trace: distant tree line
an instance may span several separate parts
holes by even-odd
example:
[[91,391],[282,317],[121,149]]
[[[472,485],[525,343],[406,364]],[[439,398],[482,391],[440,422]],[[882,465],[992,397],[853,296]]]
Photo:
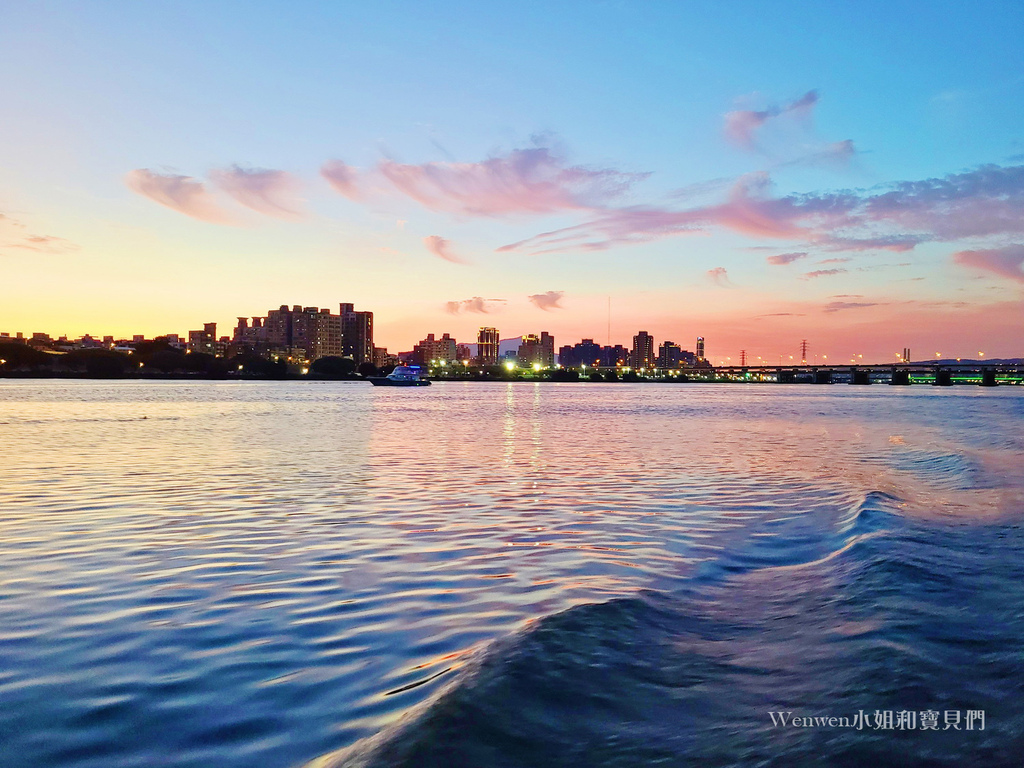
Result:
[[[289,377],[288,363],[268,359],[251,353],[242,353],[229,358],[216,357],[206,353],[188,353],[171,345],[166,338],[160,338],[136,344],[132,353],[103,348],[77,349],[61,354],[42,351],[26,344],[0,343],[0,375],[82,376],[89,378],[159,378],[163,377],[202,378],[249,378],[284,379]],[[327,380],[356,379],[381,373],[375,366],[367,362],[357,366],[350,358],[324,357],[310,365],[308,377]]]

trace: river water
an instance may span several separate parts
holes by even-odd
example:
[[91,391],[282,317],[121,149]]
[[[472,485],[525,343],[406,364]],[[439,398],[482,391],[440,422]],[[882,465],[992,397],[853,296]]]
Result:
[[[380,389],[357,382],[106,382],[0,381],[0,764],[6,767],[193,766],[719,766],[1020,766],[1024,752],[1024,390],[877,386],[437,383],[428,389]],[[809,727],[775,724],[779,714],[836,719]]]

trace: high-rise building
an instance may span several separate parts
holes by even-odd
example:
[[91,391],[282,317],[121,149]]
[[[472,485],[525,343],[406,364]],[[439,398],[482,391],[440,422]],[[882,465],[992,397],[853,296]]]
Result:
[[357,364],[373,360],[373,313],[369,311],[355,311],[352,303],[341,303],[340,307],[343,341],[343,354],[347,357],[351,357]]
[[667,340],[659,347],[659,352],[657,360],[657,367],[665,369],[676,369],[682,364],[683,356],[683,351],[679,345]]
[[491,327],[482,327],[478,329],[477,344],[477,355],[476,360],[477,364],[481,366],[496,365],[498,361],[499,347],[499,333],[498,329]]
[[266,342],[271,349],[286,349],[291,347],[292,331],[292,318],[293,312],[301,312],[301,306],[296,306],[290,311],[287,305],[282,305],[276,310],[270,310],[263,324],[265,331]]
[[613,368],[628,365],[631,357],[630,351],[621,345],[609,346],[602,346],[595,343],[593,339],[584,339],[575,345],[561,347],[559,351],[559,365],[567,368],[584,366]]
[[388,365],[397,365],[399,361],[398,357],[388,353],[387,348],[374,346],[374,351],[373,364],[379,368],[382,368]]
[[258,317],[253,317],[251,327],[247,317],[239,317],[233,335],[232,343],[236,351],[246,351],[254,353],[261,353],[268,347],[267,328],[265,324],[266,318]]
[[292,311],[290,348],[299,356],[303,356],[311,362],[322,357],[342,355],[342,332],[341,317],[331,314],[328,308],[306,307],[298,312]]
[[535,334],[528,334],[521,337],[521,342],[518,348],[516,357],[519,365],[526,367],[530,367],[535,363],[539,364],[541,355],[540,350],[540,338]]
[[607,356],[605,352],[606,348],[599,345],[592,339],[585,339],[572,346],[565,345],[559,349],[559,363],[562,367],[569,368],[578,367],[584,365],[591,367],[598,367],[605,364],[604,360]]
[[250,326],[248,317],[239,317],[230,345],[237,351],[243,350],[258,354],[283,355],[313,361],[324,356],[339,356],[343,355],[342,332],[342,319],[340,315],[332,315],[329,309],[296,305],[289,309],[287,305],[281,305],[278,309],[269,311],[266,317],[253,317]]
[[655,342],[653,337],[646,331],[640,331],[633,339],[632,363],[634,368],[641,369],[653,368],[655,364]]
[[214,355],[216,351],[216,323],[205,323],[202,330],[197,330],[189,331],[188,352]]
[[432,332],[414,347],[412,354],[412,362],[420,366],[440,365],[443,361],[444,365],[453,365],[457,359],[457,343],[447,332],[438,340]]
[[696,338],[696,356],[698,361],[702,362],[705,358],[705,342],[704,337],[701,336]]
[[525,367],[531,367],[550,368],[554,366],[554,337],[545,331],[538,336],[534,334],[523,335],[518,351],[517,357],[519,364]]
[[621,345],[616,345],[612,346],[607,346],[602,348],[602,366],[611,367],[618,367],[628,365],[630,358],[630,351]]
[[541,362],[543,367],[548,368],[554,367],[555,363],[555,344],[553,336],[546,331],[542,331],[540,338],[541,342],[541,353],[542,357]]

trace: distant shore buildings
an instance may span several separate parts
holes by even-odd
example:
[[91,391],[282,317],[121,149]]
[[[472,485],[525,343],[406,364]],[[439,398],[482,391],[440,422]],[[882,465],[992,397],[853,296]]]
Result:
[[456,342],[448,333],[444,333],[441,338],[435,338],[435,334],[431,333],[416,345],[412,352],[398,356],[413,364],[428,367],[435,365],[454,365],[458,359]]
[[537,370],[555,367],[554,338],[547,331],[542,331],[540,335],[531,334],[523,335],[517,354],[518,364],[525,368],[532,368]]
[[[322,357],[350,357],[357,365],[366,362],[373,363],[376,354],[373,339],[373,312],[356,311],[352,303],[340,303],[338,315],[325,308],[281,305],[278,309],[269,310],[265,316],[239,317],[231,342],[234,351],[243,350],[249,353],[295,361],[313,362]],[[193,335],[190,331],[190,349]]]
[[498,329],[491,327],[481,327],[478,332],[477,339],[477,352],[475,361],[478,366],[492,366],[498,363],[500,340]]
[[[239,316],[231,336],[217,336],[217,323],[209,322],[183,336],[173,334],[157,337],[158,342],[180,352],[217,358],[254,357],[286,364],[297,369],[306,368],[322,358],[348,358],[357,367],[365,363],[381,368],[403,362],[434,368],[484,369],[499,366],[537,371],[553,369],[616,369],[650,371],[709,366],[704,357],[704,337],[697,337],[695,354],[668,340],[657,346],[652,334],[642,329],[633,336],[630,350],[622,345],[600,345],[590,338],[556,349],[554,336],[546,330],[503,341],[497,327],[479,327],[475,343],[459,343],[450,333],[428,334],[409,351],[395,355],[374,344],[374,312],[357,310],[353,303],[340,303],[337,313],[322,307],[283,304],[259,316]],[[23,344],[54,352],[95,349],[131,353],[138,345],[154,343],[141,335],[116,340],[113,336],[52,339],[48,334],[35,333],[30,337],[0,333],[0,343]]]
[[655,367],[654,338],[646,331],[641,331],[633,337],[632,363],[632,367],[642,370],[650,369]]

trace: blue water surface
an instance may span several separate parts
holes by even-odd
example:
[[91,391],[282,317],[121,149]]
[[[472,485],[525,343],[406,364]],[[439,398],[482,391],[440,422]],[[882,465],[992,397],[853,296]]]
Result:
[[[446,383],[407,392],[344,382],[0,381],[0,766],[297,766],[306,764],[442,766],[831,765],[1019,765],[1024,749],[1024,581],[1020,521],[1024,506],[1024,395],[1019,388]],[[769,712],[838,717],[889,712],[939,712],[939,729],[775,727]],[[965,729],[967,713],[985,712],[984,728]],[[961,728],[944,725],[957,712]]]

